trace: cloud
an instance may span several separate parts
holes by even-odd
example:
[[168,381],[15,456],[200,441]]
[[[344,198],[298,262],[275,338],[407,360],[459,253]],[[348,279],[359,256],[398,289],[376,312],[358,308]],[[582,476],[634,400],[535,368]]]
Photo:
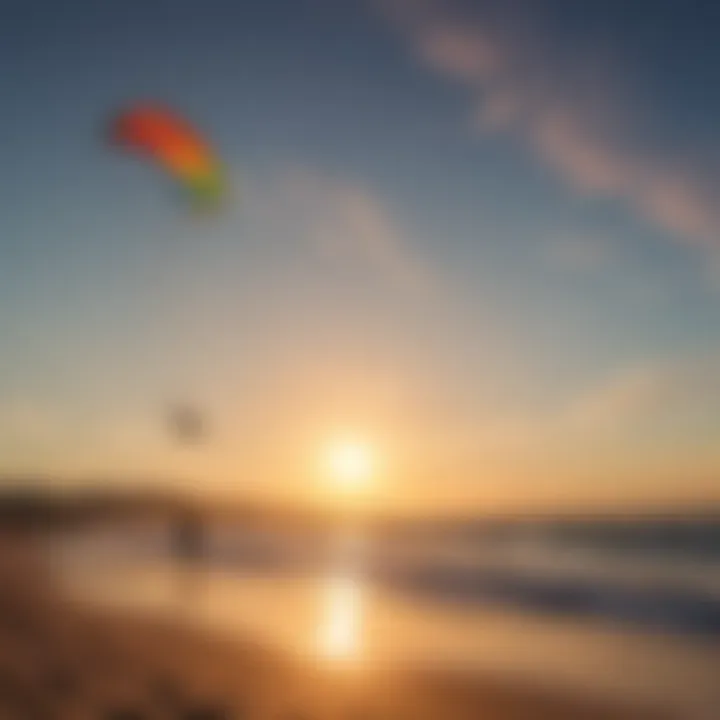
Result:
[[458,79],[472,83],[485,80],[491,80],[502,66],[503,58],[497,46],[487,38],[478,33],[458,27],[440,27],[422,35],[419,45],[421,56],[428,65]]
[[509,413],[491,413],[482,421],[476,421],[463,432],[466,455],[506,477],[577,480],[594,476],[612,484],[620,478],[638,478],[640,473],[647,479],[685,475],[688,479],[720,469],[716,417],[720,396],[720,385],[716,378],[720,351],[703,356],[649,361],[617,370],[590,383],[553,407]]
[[590,193],[600,193],[620,195],[631,192],[631,187],[637,182],[636,169],[631,162],[615,153],[608,143],[595,137],[570,110],[555,110],[547,109],[528,129],[537,152],[547,162],[568,179],[572,181],[577,189]]
[[667,427],[680,440],[702,423],[713,420],[720,397],[720,384],[716,379],[716,369],[720,360],[720,352],[703,355],[661,360],[653,360],[621,368],[590,384],[543,416],[524,424],[530,432],[544,427],[543,438],[553,437],[566,441],[594,441],[626,439],[631,441],[642,435],[652,435]]
[[368,280],[382,283],[393,290],[409,293],[423,293],[431,290],[437,278],[429,264],[419,253],[394,213],[380,197],[363,183],[336,177],[311,169],[295,167],[275,174],[254,190],[253,206],[267,208],[262,223],[274,227],[276,237],[283,236],[302,242],[304,247],[332,270],[339,271],[351,270],[365,275]]
[[587,431],[591,432],[625,430],[628,424],[643,424],[664,413],[677,397],[677,382],[679,378],[669,369],[650,365],[624,370],[604,381],[597,387],[592,388],[568,406],[560,417],[561,425],[571,431]]
[[717,380],[717,368],[720,364],[720,352],[711,352],[707,354],[646,363],[624,369],[612,375],[573,403],[566,414],[568,420],[579,426],[619,426],[651,424],[657,422],[669,422],[676,426],[679,434],[689,427],[693,418],[711,420],[715,417],[717,407],[720,402],[720,384]]
[[496,9],[492,15],[486,6],[478,3],[474,13],[465,12],[459,3],[424,0],[380,0],[381,11],[404,31],[418,60],[431,70],[466,87],[476,108],[473,113],[475,127],[479,132],[502,131],[515,133],[576,192],[620,199],[656,227],[684,241],[716,249],[720,235],[720,198],[717,181],[697,167],[689,167],[673,158],[638,153],[632,140],[643,137],[644,126],[626,122],[635,109],[620,90],[621,78],[609,76],[604,61],[547,42],[539,30],[526,29],[528,25],[542,27],[542,23],[526,23],[522,12],[500,18]]

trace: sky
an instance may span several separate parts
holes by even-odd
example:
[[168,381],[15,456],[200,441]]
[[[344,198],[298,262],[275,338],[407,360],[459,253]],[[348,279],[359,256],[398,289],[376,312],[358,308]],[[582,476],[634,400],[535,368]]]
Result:
[[[3,168],[0,172],[0,367],[0,474],[9,477],[43,475],[58,483],[140,481],[226,497],[329,499],[318,465],[320,449],[339,436],[358,436],[374,449],[378,471],[365,500],[383,507],[614,507],[719,500],[720,226],[720,54],[718,5],[698,0],[476,0],[361,0],[173,1],[6,0],[0,24]],[[211,139],[231,178],[234,202],[211,218],[190,217],[167,176],[108,145],[104,133],[113,112],[148,98],[176,107]],[[201,407],[209,428],[206,443],[180,448],[167,433],[165,409],[178,400]]]

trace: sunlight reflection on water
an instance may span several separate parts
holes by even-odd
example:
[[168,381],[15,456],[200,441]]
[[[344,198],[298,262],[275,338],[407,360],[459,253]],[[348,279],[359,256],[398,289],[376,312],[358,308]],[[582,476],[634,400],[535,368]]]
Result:
[[[270,646],[322,664],[341,673],[396,667],[456,669],[567,688],[584,688],[597,694],[623,697],[680,708],[688,718],[687,707],[718,708],[717,670],[720,650],[715,643],[699,643],[660,634],[633,632],[570,618],[553,619],[500,607],[477,606],[469,607],[429,602],[421,597],[395,592],[373,582],[370,570],[379,551],[372,539],[348,530],[332,538],[329,557],[320,571],[306,574],[246,572],[240,565],[231,569],[204,568],[188,573],[163,557],[145,557],[117,550],[91,532],[78,537],[54,538],[47,550],[60,588],[71,598],[120,610],[131,610],[161,618],[178,618],[224,636],[253,637]],[[189,583],[198,591],[191,599],[185,590]]]
[[345,533],[337,538],[334,544],[334,559],[329,576],[323,581],[321,592],[322,597],[317,632],[318,652],[327,659],[340,660],[357,659],[361,652],[364,608],[363,595],[362,567],[365,545],[364,538],[356,533]]
[[334,659],[353,658],[359,654],[360,648],[362,604],[362,596],[358,583],[351,577],[334,577],[329,580],[324,589],[324,606],[318,630],[319,649],[324,657]]

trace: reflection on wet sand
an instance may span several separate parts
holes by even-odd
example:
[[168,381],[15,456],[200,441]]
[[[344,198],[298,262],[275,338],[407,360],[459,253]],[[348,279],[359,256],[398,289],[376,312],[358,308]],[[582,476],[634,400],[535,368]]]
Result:
[[357,656],[360,650],[362,598],[359,584],[351,577],[333,577],[328,580],[324,588],[324,605],[318,629],[319,650],[322,656],[331,659],[351,659]]
[[321,656],[327,659],[350,660],[359,656],[361,648],[363,605],[363,594],[362,563],[365,544],[361,535],[346,532],[335,539],[334,546],[334,560],[328,577],[322,581],[322,595],[321,612],[317,629],[318,649]]
[[360,536],[349,534],[340,535],[331,543],[331,554],[322,571],[263,573],[237,565],[230,571],[211,567],[203,569],[197,603],[178,596],[177,577],[163,558],[117,557],[101,547],[91,533],[63,543],[57,537],[52,544],[56,579],[66,595],[88,605],[132,611],[161,620],[182,620],[185,626],[210,631],[217,638],[250,638],[289,657],[300,658],[302,666],[331,670],[352,668],[362,670],[358,677],[383,677],[395,668],[426,669],[496,677],[520,687],[530,684],[559,692],[581,688],[587,695],[677,709],[718,707],[717,669],[720,653],[716,646],[638,632],[631,634],[606,626],[592,625],[568,618],[555,621],[502,608],[443,605],[387,591],[369,579],[365,560],[369,555]]

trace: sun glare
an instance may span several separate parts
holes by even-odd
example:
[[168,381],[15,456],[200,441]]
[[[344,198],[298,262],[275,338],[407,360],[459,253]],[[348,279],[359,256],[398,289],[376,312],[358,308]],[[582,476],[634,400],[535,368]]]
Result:
[[326,465],[330,480],[336,488],[346,490],[356,490],[365,487],[371,479],[374,468],[374,458],[371,448],[365,443],[355,440],[343,440],[332,443],[327,450]]

